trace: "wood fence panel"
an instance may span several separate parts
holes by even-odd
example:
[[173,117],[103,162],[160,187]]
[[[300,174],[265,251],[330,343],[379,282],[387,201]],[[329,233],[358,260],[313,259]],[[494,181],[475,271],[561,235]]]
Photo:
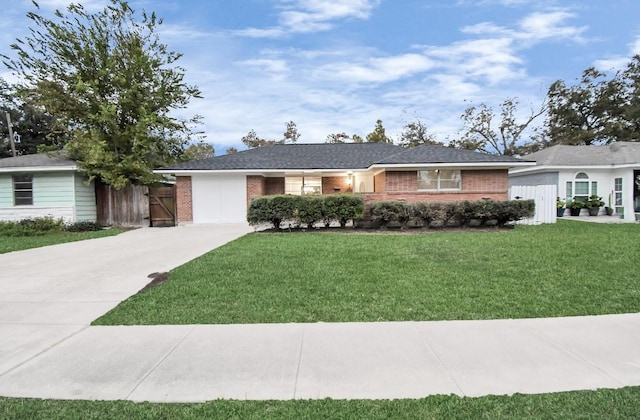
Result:
[[117,190],[107,185],[101,184],[96,184],[96,191],[98,222],[106,226],[140,227],[149,226],[150,222],[149,205],[149,188],[145,186],[130,186]]

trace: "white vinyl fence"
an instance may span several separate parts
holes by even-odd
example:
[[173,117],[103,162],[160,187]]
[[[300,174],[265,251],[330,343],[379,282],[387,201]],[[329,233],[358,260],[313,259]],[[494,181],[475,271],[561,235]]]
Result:
[[527,219],[516,222],[520,224],[535,225],[546,223],[556,223],[557,213],[556,209],[557,189],[557,185],[539,185],[535,186],[510,186],[510,199],[533,199],[535,202],[535,213],[534,217]]

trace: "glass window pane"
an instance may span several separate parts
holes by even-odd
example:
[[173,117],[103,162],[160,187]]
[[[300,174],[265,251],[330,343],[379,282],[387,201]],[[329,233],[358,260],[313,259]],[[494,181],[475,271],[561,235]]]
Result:
[[571,199],[573,196],[572,187],[572,183],[571,181],[567,181],[566,184],[566,196],[565,194],[566,199]]
[[302,185],[303,187],[302,177],[285,177],[285,194],[298,195],[302,195]]
[[575,195],[578,196],[588,196],[589,194],[589,182],[582,182],[576,181],[575,184]]
[[438,186],[437,181],[437,173],[433,169],[429,171],[418,171],[418,190],[437,190]]
[[622,178],[615,178],[615,191],[622,191]]
[[33,179],[32,175],[15,175],[13,179],[14,205],[33,205]]
[[440,180],[440,189],[460,189],[460,171],[454,170],[440,170],[439,174]]
[[318,177],[313,178],[309,177],[303,177],[303,194],[313,194],[318,195],[322,194],[322,178]]
[[591,194],[594,195],[598,195],[598,186],[596,181],[593,181],[591,185]]
[[585,173],[579,173],[576,175],[576,179],[589,179],[588,175]]

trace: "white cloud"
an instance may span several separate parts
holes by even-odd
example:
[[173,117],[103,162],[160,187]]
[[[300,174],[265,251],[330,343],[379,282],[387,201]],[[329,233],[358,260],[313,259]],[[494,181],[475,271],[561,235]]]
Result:
[[620,55],[613,56],[595,61],[594,66],[598,69],[605,72],[610,71],[615,71],[620,70],[625,68],[633,56],[640,54],[640,35],[629,45],[629,54],[624,56]]
[[279,7],[281,11],[279,15],[279,26],[264,28],[247,28],[235,31],[235,35],[257,38],[275,38],[294,33],[308,33],[326,31],[334,27],[336,21],[351,19],[368,19],[373,9],[379,4],[381,0],[279,0]]
[[540,40],[554,38],[569,39],[576,42],[584,42],[583,34],[587,28],[586,26],[579,27],[563,24],[569,19],[575,17],[575,15],[565,10],[559,10],[551,12],[535,12],[527,16],[520,21],[519,25],[522,32],[517,36],[529,40]]
[[357,64],[349,62],[334,63],[323,66],[315,74],[321,78],[352,83],[369,83],[388,82],[411,76],[428,70],[434,67],[433,62],[422,54],[403,54],[402,55],[378,58],[368,58],[365,63]]

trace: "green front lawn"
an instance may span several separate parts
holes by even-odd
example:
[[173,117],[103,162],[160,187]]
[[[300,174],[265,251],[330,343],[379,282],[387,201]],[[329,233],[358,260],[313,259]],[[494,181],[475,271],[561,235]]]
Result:
[[136,403],[124,401],[66,401],[0,398],[0,417],[7,419],[139,419],[357,419],[574,419],[580,418],[601,419],[628,419],[637,418],[640,405],[640,387],[630,387],[617,390],[581,391],[550,394],[502,396],[490,396],[478,398],[463,398],[455,396],[436,396],[412,400],[346,400],[232,401],[219,400],[196,404],[164,404]]
[[21,236],[17,237],[0,235],[0,254],[16,251],[70,242],[116,235],[123,232],[123,229],[107,229],[107,230],[84,232],[61,232],[49,233],[37,236]]
[[312,322],[435,320],[515,318],[566,316],[636,312],[640,312],[640,283],[638,279],[638,244],[640,224],[596,224],[561,221],[555,225],[519,226],[515,229],[478,232],[453,231],[421,234],[313,233],[250,234],[173,270],[165,284],[130,298],[94,323],[98,325]]

